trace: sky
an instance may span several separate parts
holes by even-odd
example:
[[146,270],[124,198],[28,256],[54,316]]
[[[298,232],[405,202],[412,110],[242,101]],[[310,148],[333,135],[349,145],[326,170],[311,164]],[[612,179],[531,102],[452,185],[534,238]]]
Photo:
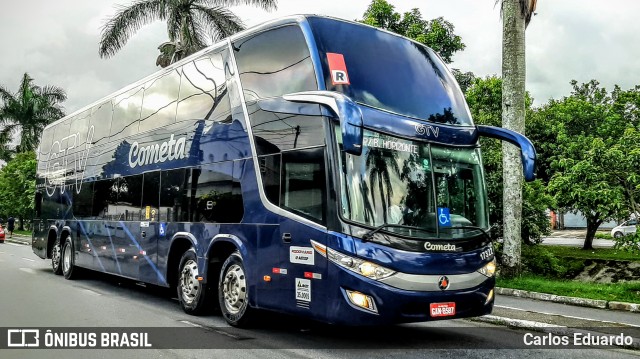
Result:
[[[119,53],[108,59],[98,57],[98,45],[103,24],[116,10],[117,6],[129,5],[132,0],[55,0],[0,0],[0,33],[4,34],[0,52],[0,84],[14,93],[23,74],[28,71],[38,85],[54,85],[66,90],[69,99],[63,104],[68,114],[159,70],[155,65],[159,44],[167,40],[166,27],[160,22],[150,24],[135,34]],[[559,99],[571,92],[570,81],[586,82],[594,78],[611,91],[616,83],[626,90],[640,83],[640,22],[636,19],[640,11],[640,1],[624,0],[592,1],[578,0],[541,0],[526,32],[527,88],[534,98],[534,105],[544,104],[551,98]],[[501,29],[500,12],[494,0],[389,0],[400,13],[417,7],[425,19],[443,17],[455,25],[455,31],[466,45],[466,49],[456,54],[450,67],[472,72],[480,77],[501,73]],[[319,14],[354,20],[361,18],[371,0],[278,0],[278,11],[267,12],[246,5],[231,8],[249,27],[267,20],[293,14]]]

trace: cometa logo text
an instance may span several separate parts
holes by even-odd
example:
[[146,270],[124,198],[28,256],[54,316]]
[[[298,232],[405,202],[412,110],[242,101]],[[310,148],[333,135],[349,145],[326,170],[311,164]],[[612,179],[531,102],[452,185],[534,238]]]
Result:
[[426,250],[431,251],[450,251],[452,252],[457,251],[457,247],[455,245],[451,244],[433,244],[429,242],[425,242],[424,247]]
[[181,137],[176,140],[174,139],[174,135],[172,134],[169,140],[161,143],[157,143],[146,146],[140,146],[137,141],[132,143],[129,153],[129,166],[132,168],[145,165],[165,162],[167,160],[173,160],[187,158],[186,149],[186,137]]

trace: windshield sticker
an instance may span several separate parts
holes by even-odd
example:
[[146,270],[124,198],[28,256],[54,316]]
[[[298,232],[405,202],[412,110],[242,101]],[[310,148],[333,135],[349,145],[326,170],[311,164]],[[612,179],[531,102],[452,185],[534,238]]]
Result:
[[369,147],[380,148],[416,154],[418,154],[418,146],[410,143],[396,141],[390,140],[385,140],[381,138],[369,137],[363,137],[363,145]]
[[327,57],[333,85],[350,85],[350,83],[344,58],[343,54],[331,53],[327,53]]
[[450,211],[449,208],[442,207],[438,207],[438,221],[440,226],[443,227],[451,227]]

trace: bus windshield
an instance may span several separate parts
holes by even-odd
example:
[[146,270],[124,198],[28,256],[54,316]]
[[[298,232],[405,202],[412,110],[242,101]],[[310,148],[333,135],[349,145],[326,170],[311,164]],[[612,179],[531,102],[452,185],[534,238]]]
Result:
[[[409,117],[450,125],[469,126],[473,124],[463,96],[454,78],[437,55],[427,47],[398,36],[357,24],[322,18],[310,17],[310,21],[321,59],[327,90],[341,92],[360,104]],[[331,73],[341,66],[344,58],[345,81],[334,81]],[[340,57],[339,66],[330,64],[330,57]]]
[[[482,232],[472,227],[488,228],[487,208],[482,168],[479,149],[443,147],[405,139],[365,130],[362,156],[357,156],[341,153],[342,181],[342,214],[346,219],[373,227],[390,224],[407,226],[391,226],[383,230],[408,237],[455,239],[478,235]],[[337,132],[338,142],[341,142],[339,130]],[[418,231],[409,227],[421,227]]]

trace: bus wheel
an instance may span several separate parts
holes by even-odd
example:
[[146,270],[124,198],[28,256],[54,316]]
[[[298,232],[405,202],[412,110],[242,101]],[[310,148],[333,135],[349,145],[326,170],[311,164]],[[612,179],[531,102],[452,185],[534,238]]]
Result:
[[51,256],[53,273],[57,275],[58,275],[62,274],[61,255],[61,249],[60,240],[56,239],[53,247]]
[[77,278],[79,270],[75,265],[75,255],[74,255],[72,239],[70,236],[67,236],[61,251],[61,261],[62,273],[66,279],[70,279],[69,280]]
[[211,309],[209,297],[212,295],[207,288],[207,284],[197,279],[201,276],[198,268],[196,252],[192,247],[183,254],[180,262],[179,269],[177,289],[177,293],[181,306],[185,313],[193,315],[200,315]]
[[229,256],[222,266],[218,286],[218,297],[222,314],[225,319],[231,326],[244,327],[248,326],[252,318],[254,310],[248,306],[248,289],[245,271],[241,255],[237,250]]

